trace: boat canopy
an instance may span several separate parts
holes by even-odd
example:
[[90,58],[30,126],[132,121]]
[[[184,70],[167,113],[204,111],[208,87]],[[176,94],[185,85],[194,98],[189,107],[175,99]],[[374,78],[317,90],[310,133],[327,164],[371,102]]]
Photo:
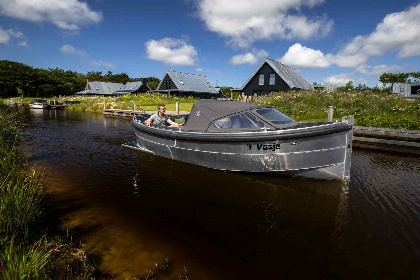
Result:
[[[263,127],[281,128],[283,126],[289,126],[298,123],[293,120],[285,116],[270,106],[252,104],[230,100],[197,100],[194,104],[189,117],[182,131],[194,131],[198,132],[215,131],[238,129],[259,129]],[[262,110],[273,110],[282,116],[285,121],[285,123],[280,124],[273,121],[262,114]],[[234,125],[235,122],[244,125]],[[268,120],[270,124],[266,124]],[[261,120],[263,118],[265,122]]]
[[38,103],[45,103],[48,101],[41,99],[33,99],[31,102],[31,104]]

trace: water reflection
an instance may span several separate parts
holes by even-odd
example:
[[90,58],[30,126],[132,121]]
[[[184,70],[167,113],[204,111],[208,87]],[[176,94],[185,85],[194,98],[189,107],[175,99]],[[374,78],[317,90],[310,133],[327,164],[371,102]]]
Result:
[[191,279],[347,278],[351,279],[376,278],[380,275],[399,275],[409,278],[419,272],[413,262],[419,257],[419,235],[420,161],[403,155],[399,157],[355,151],[352,160],[352,177],[350,185],[335,181],[313,180],[284,177],[223,172],[177,162],[120,148],[121,143],[132,141],[134,136],[130,123],[116,119],[104,119],[101,115],[67,111],[30,110],[27,114],[29,126],[22,131],[25,147],[31,155],[30,161],[45,172],[46,186],[62,223],[61,227],[75,233],[75,237],[81,240],[101,272],[117,279],[141,275],[168,258],[173,260],[168,279],[176,279],[186,268]]
[[[135,162],[134,174],[129,177],[95,184],[99,181],[94,174],[91,183],[84,182],[86,175],[69,167],[59,172],[60,178],[51,175],[47,181],[60,206],[71,210],[63,218],[63,227],[79,233],[89,252],[104,256],[96,259],[102,272],[123,278],[144,273],[156,263],[169,258],[173,260],[173,277],[178,277],[186,266],[193,279],[219,279],[229,277],[247,279],[251,275],[261,277],[276,277],[280,275],[299,274],[300,261],[303,255],[312,256],[307,268],[312,268],[312,273],[324,274],[318,267],[329,255],[320,245],[342,230],[343,221],[337,218],[338,210],[346,199],[346,193],[340,181],[315,181],[282,177],[246,175],[212,170],[138,153]],[[69,178],[76,172],[79,178],[67,182],[61,178]]]

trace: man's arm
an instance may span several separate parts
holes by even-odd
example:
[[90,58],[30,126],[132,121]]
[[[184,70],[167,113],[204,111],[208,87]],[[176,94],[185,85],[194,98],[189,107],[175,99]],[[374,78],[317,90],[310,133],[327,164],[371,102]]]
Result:
[[152,118],[150,118],[144,121],[144,123],[148,126],[150,126],[152,121]]
[[173,127],[181,127],[182,125],[183,124],[179,124],[173,121],[169,118],[168,117],[167,122]]

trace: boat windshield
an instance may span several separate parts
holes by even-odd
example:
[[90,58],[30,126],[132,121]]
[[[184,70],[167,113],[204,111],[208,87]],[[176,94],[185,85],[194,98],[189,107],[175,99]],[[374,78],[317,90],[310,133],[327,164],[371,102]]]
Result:
[[31,104],[32,102],[32,104],[35,103],[42,103],[46,102],[46,100],[40,99],[36,99],[32,100]]
[[286,116],[277,110],[273,108],[268,108],[264,109],[256,110],[257,113],[267,120],[275,124],[285,124],[289,123],[294,122],[294,120]]
[[214,127],[219,128],[225,129],[228,128],[253,128],[264,127],[264,123],[256,117],[249,113],[241,113],[243,114],[234,115],[222,118],[214,121],[213,124]]

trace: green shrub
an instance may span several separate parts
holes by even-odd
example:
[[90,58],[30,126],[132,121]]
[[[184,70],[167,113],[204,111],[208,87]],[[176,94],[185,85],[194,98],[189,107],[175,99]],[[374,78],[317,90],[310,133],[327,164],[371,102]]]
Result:
[[[287,115],[297,120],[326,119],[327,117],[328,106],[334,106],[334,118],[339,118],[350,115],[354,115],[359,125],[387,127],[391,128],[414,129],[419,129],[418,121],[420,113],[420,100],[406,98],[396,95],[391,95],[384,93],[374,93],[370,91],[358,92],[335,92],[327,93],[323,92],[297,91],[289,91],[287,92],[274,92],[269,95],[259,97],[253,102],[272,106]],[[373,121],[376,117],[377,121]]]
[[395,129],[419,130],[420,130],[420,115],[415,116],[406,114],[403,115],[391,115],[369,116],[361,116],[357,118],[356,125],[370,127],[392,128]]

